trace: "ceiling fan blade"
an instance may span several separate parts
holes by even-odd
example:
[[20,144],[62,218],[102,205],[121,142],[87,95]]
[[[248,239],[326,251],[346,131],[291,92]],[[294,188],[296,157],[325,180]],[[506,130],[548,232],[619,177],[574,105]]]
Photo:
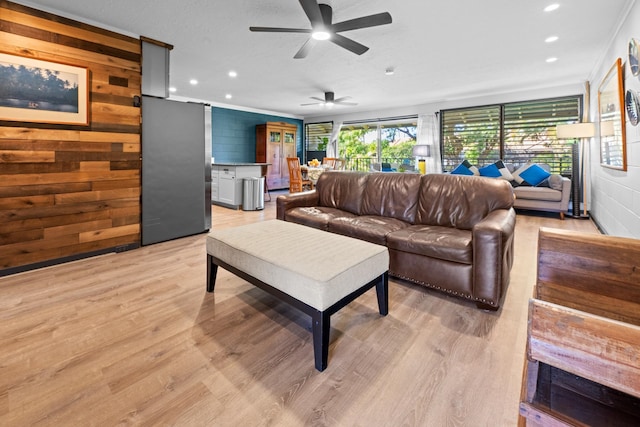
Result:
[[250,31],[255,32],[275,32],[296,33],[311,33],[311,29],[298,29],[290,28],[268,27],[260,27],[253,26],[249,27]]
[[309,103],[301,104],[299,105],[304,106],[319,105],[324,104],[324,102],[317,102],[313,103]]
[[354,106],[359,104],[356,104],[358,103],[352,102],[334,101],[335,104],[350,106]]
[[364,53],[369,50],[369,48],[353,40],[338,34],[332,34],[330,41],[331,41],[339,46],[344,48],[358,55],[362,55]]
[[337,23],[332,25],[332,30],[335,32],[347,31],[351,30],[389,24],[392,23],[392,16],[387,12],[383,12],[385,13],[381,13],[363,17],[345,21]]
[[324,101],[326,100],[318,97],[310,97],[310,99],[316,100],[321,102],[322,103],[326,102]]
[[321,11],[319,6],[316,0],[299,0],[299,1],[313,28],[317,26],[322,26],[324,23]]
[[294,59],[300,59],[305,58],[316,43],[316,40],[310,37],[302,46],[294,56]]
[[323,22],[326,28],[330,27],[332,23],[332,17],[333,15],[331,6],[330,6],[326,4],[319,4],[319,6],[322,17]]
[[344,96],[346,97],[342,97],[334,100],[334,102],[338,103],[341,102],[342,102],[348,99],[352,99],[351,98],[350,96]]

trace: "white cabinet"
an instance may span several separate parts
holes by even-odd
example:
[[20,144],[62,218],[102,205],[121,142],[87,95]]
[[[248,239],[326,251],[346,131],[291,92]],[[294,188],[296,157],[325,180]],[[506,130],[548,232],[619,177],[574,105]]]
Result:
[[242,205],[243,195],[243,178],[262,177],[262,165],[253,163],[236,163],[222,164],[212,164],[212,202],[227,207],[237,209]]
[[219,202],[224,204],[233,205],[240,205],[242,200],[237,200],[236,193],[236,167],[221,167],[219,174]]
[[214,166],[212,166],[211,177],[211,198],[213,202],[218,202],[219,200],[219,171],[218,167]]

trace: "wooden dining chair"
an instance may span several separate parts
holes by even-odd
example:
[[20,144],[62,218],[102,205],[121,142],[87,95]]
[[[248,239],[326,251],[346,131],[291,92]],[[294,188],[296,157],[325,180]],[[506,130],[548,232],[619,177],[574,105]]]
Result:
[[329,165],[332,169],[335,168],[335,163],[337,159],[335,158],[328,157],[324,157],[322,163],[324,165]]
[[308,179],[303,179],[300,164],[299,158],[295,157],[287,157],[287,162],[289,174],[289,189],[290,193],[293,193],[305,191],[305,188],[310,190],[313,189],[313,183]]
[[333,169],[336,170],[344,170],[346,165],[346,160],[341,158],[336,158],[335,161]]

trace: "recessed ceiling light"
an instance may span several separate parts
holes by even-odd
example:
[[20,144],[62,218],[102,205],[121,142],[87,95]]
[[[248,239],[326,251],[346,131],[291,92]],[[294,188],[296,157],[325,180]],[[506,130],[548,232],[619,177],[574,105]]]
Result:
[[545,13],[546,12],[550,12],[555,10],[559,8],[560,6],[559,4],[555,3],[554,4],[550,4],[550,5],[544,8]]
[[232,95],[230,94],[226,94],[225,97],[227,99],[231,99],[232,97]]
[[559,37],[557,36],[550,36],[545,39],[546,44],[547,43],[552,43],[558,40]]
[[199,82],[195,79],[191,79],[189,83],[192,85],[197,85],[198,83]]
[[549,57],[551,58],[547,58],[546,61],[548,63],[552,63],[557,61],[559,59],[555,57]]
[[173,87],[169,87],[169,91],[172,92],[176,92],[177,90],[177,88]]
[[237,72],[232,70],[228,72],[228,76],[233,78],[237,77]]
[[393,75],[395,71],[394,72],[394,68],[390,67],[385,70],[385,75],[389,75],[387,76]]

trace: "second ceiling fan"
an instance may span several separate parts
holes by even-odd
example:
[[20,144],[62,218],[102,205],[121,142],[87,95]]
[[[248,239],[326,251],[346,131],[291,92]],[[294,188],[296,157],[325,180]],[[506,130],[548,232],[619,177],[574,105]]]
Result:
[[260,27],[250,26],[250,31],[257,32],[307,33],[311,35],[295,55],[295,59],[305,58],[311,49],[318,40],[328,40],[356,54],[361,55],[366,52],[369,48],[357,42],[338,33],[341,32],[389,24],[392,22],[391,15],[387,12],[370,15],[336,23],[332,23],[332,7],[326,4],[318,4],[317,0],[299,0],[302,7],[311,24],[312,29],[269,27]]
[[312,99],[318,101],[318,102],[302,104],[300,106],[322,105],[327,106],[332,106],[336,104],[354,106],[358,103],[350,102],[346,101],[352,97],[347,96],[336,99],[334,92],[324,92],[325,97],[324,99],[317,97],[309,97]]

